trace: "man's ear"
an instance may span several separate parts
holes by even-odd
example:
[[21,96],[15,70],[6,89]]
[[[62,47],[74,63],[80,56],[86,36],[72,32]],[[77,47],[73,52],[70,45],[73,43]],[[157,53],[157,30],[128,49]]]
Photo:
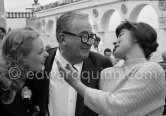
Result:
[[62,33],[60,33],[59,36],[59,43],[63,45],[66,44],[65,37],[66,36]]

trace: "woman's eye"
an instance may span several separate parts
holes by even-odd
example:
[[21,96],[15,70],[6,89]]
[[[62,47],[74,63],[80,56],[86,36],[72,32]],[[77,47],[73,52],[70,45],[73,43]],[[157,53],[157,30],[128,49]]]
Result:
[[122,33],[120,34],[119,34],[118,38],[122,36],[124,34]]

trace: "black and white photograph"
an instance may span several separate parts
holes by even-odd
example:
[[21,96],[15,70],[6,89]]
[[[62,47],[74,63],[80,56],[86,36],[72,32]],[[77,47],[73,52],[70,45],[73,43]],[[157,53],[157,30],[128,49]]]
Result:
[[0,0],[0,116],[166,116],[166,0]]

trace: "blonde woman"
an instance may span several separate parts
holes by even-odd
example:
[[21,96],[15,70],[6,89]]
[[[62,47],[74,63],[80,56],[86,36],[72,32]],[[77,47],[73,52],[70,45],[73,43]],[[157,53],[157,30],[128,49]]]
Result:
[[36,116],[40,113],[40,108],[33,99],[34,95],[35,95],[30,88],[29,79],[28,81],[29,72],[34,73],[31,71],[42,71],[44,68],[44,62],[48,54],[45,50],[43,44],[42,40],[39,37],[39,33],[35,31],[31,28],[25,28],[23,29],[13,30],[9,33],[8,33],[3,42],[2,52],[2,56],[0,62],[0,110],[0,114],[4,116]]

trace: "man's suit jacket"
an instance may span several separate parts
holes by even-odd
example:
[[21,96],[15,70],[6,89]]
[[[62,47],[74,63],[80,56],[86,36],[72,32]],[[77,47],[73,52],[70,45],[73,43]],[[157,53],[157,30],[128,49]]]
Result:
[[[112,65],[111,61],[105,57],[99,54],[92,52],[90,52],[89,57],[84,60],[82,70],[83,76],[81,77],[81,81],[87,86],[89,87],[98,89],[99,88],[98,86],[100,74],[101,70],[108,67],[111,67]],[[45,64],[44,79],[42,79],[37,82],[38,84],[38,89],[36,92],[36,100],[37,100],[40,107],[41,112],[41,116],[45,116],[45,113],[48,109],[49,95],[49,74],[52,68],[53,63],[57,48],[53,48],[49,50],[48,49],[49,57],[47,57]],[[77,98],[76,108],[76,112],[75,116],[97,116],[97,114],[92,111],[84,105],[84,102],[83,97],[81,97],[78,93]],[[90,75],[88,78],[88,76],[90,73]],[[85,72],[90,72],[88,73]]]

